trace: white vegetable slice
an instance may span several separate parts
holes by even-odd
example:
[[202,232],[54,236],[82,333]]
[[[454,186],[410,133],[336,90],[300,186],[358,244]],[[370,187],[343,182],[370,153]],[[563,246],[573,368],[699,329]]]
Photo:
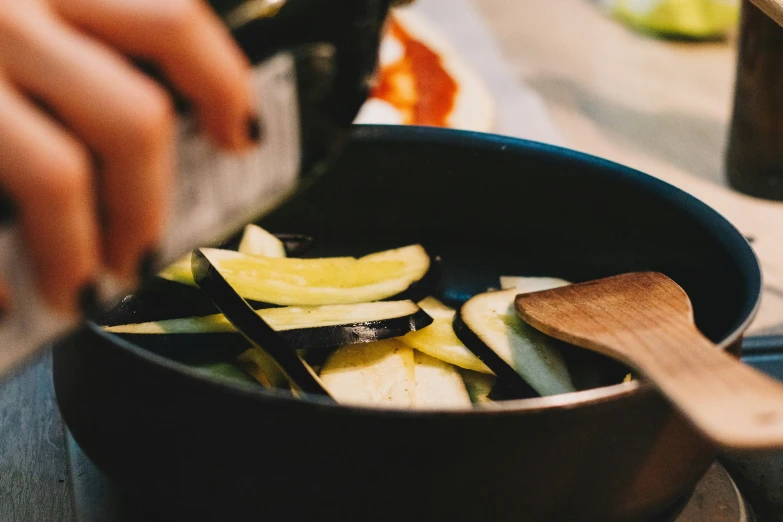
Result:
[[238,248],[238,252],[250,255],[258,255],[267,257],[282,258],[286,257],[286,251],[283,242],[263,228],[253,224],[248,224],[245,228]]
[[511,276],[499,276],[501,289],[515,289],[522,293],[527,293],[551,289],[571,284],[570,282],[559,278],[545,277],[533,277]]
[[[304,259],[292,258],[272,258],[245,255],[234,251],[204,248],[202,252],[239,294],[248,299],[281,305],[313,305],[358,303],[381,300],[402,292],[425,275],[430,267],[430,257],[419,244],[372,254],[357,259],[349,257]],[[184,263],[176,263],[160,273],[161,277],[195,286],[188,261],[186,267]]]
[[472,403],[459,371],[452,365],[415,350],[414,354],[415,368],[415,409],[454,409],[470,407]]
[[[465,326],[489,349],[499,357],[499,363],[508,365],[542,396],[552,395],[576,391],[561,354],[550,338],[525,323],[517,316],[514,306],[515,297],[521,292],[515,289],[480,294],[467,301],[460,310],[460,317]],[[488,359],[484,359],[497,374],[500,370]],[[469,346],[475,350],[482,347]]]
[[320,377],[327,390],[339,403],[347,404],[407,408],[413,407],[414,403],[416,381],[414,355],[411,348],[396,340],[392,339],[360,345],[352,345],[339,348],[328,357],[321,370]]
[[420,330],[411,332],[400,338],[402,342],[424,353],[456,366],[489,374],[493,373],[486,365],[462,343],[453,331],[453,322],[456,311],[432,297],[428,297],[418,303],[419,307],[434,319],[432,324]]

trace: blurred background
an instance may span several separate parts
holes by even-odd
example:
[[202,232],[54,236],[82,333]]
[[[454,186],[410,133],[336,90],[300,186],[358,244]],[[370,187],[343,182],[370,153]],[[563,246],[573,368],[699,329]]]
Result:
[[[565,144],[569,147],[603,156],[657,175],[684,174],[726,186],[723,163],[732,105],[740,7],[740,0],[561,0],[552,3],[533,0],[482,0],[478,2],[418,0],[400,12],[411,11],[430,27],[420,33],[422,41],[432,46],[433,34],[444,37],[451,51],[485,82],[494,101],[494,124],[488,130]],[[507,88],[508,79],[517,84],[517,91]],[[477,127],[464,121],[452,126]],[[544,110],[533,107],[540,100]]]
[[[750,333],[783,334],[783,208],[783,96],[783,30],[746,0],[480,0],[417,0],[397,10],[382,44],[379,82],[373,97],[359,114],[358,122],[425,124],[493,132],[555,144],[613,160],[669,182],[698,197],[727,217],[752,243],[762,265],[766,285],[762,306]],[[444,74],[454,79],[454,86],[443,80]]]

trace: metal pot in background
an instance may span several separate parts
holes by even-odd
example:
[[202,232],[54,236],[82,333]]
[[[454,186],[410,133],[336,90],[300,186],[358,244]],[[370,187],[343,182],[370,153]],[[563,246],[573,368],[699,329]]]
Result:
[[783,200],[783,90],[783,28],[748,0],[743,0],[737,61],[734,98],[725,163],[725,172],[728,183],[734,189],[753,196],[775,200]]

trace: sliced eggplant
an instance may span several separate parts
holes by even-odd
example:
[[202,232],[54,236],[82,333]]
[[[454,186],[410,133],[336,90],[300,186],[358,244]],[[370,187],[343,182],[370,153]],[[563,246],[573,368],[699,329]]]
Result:
[[329,392],[339,403],[390,407],[409,408],[414,405],[416,380],[415,365],[413,349],[395,339],[390,339],[366,344],[341,347],[334,351],[326,360],[320,372],[321,381]]
[[[311,259],[287,258],[269,258],[245,255],[234,251],[215,249],[200,249],[210,262],[243,298],[280,305],[310,305],[359,303],[384,299],[401,293],[425,275],[430,267],[430,257],[419,244],[372,254],[357,259],[348,257]],[[176,263],[160,273],[162,277],[187,284],[194,284],[192,274]]]
[[237,250],[241,253],[251,255],[256,255],[277,258],[282,258],[286,257],[286,250],[282,241],[274,235],[259,226],[252,224],[248,224],[245,228]]
[[414,351],[415,373],[415,394],[414,407],[418,409],[456,409],[470,407],[472,403],[465,385],[459,372],[455,366],[418,351]]
[[[271,308],[256,310],[257,314],[293,348],[314,350],[344,345],[362,343],[402,336],[414,330],[425,328],[434,321],[428,314],[411,301],[385,301],[345,305],[333,305]],[[229,359],[245,351],[248,345],[222,313],[207,316],[103,327],[105,331],[119,335],[129,341],[166,356],[178,359],[185,357],[221,358]]]
[[524,396],[528,395],[528,386],[543,396],[576,391],[563,358],[554,341],[525,323],[517,316],[514,306],[515,297],[521,292],[515,289],[480,294],[467,301],[462,307],[455,323],[455,332],[465,345],[484,361],[494,372],[505,386]]
[[460,373],[470,398],[473,403],[489,403],[494,401],[490,397],[497,380],[496,376],[470,370],[460,369]]
[[[578,390],[585,390],[619,383],[628,370],[624,365],[612,359],[600,354],[572,346],[550,339],[552,343],[557,345],[569,371],[574,387]],[[562,279],[550,277],[536,277],[500,276],[501,287],[505,289],[515,289],[520,293],[532,292],[570,285],[570,282]]]
[[547,277],[533,277],[511,276],[500,276],[500,285],[502,290],[511,289],[516,289],[520,293],[527,293],[545,290],[570,285],[570,282],[559,278]]
[[321,395],[328,399],[333,400],[317,376],[303,360],[250,306],[232,287],[201,249],[193,250],[191,263],[194,280],[242,335],[258,350],[262,352],[269,363],[269,369],[276,375],[268,377],[270,382],[279,378],[285,378],[295,393],[309,393]]
[[[272,234],[257,225],[250,224],[245,227],[237,248],[238,252],[249,255],[258,255],[279,258],[300,256],[310,250],[316,241],[313,237],[301,234]],[[159,273],[160,277],[177,282],[184,282],[191,286],[196,286],[192,281],[192,273],[190,276],[190,254],[184,256]]]
[[419,307],[427,313],[434,320],[431,325],[417,331],[410,332],[399,340],[428,355],[461,368],[492,374],[492,370],[462,343],[453,331],[453,324],[456,311],[442,303],[433,297],[427,297],[418,303]]

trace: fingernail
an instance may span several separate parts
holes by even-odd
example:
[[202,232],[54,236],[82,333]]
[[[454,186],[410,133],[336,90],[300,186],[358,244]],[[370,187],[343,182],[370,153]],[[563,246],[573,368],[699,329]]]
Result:
[[261,141],[263,132],[262,131],[262,127],[259,118],[256,116],[251,116],[248,120],[247,127],[248,137],[252,142],[257,143]]
[[79,308],[83,315],[87,317],[93,316],[100,311],[100,305],[96,283],[91,282],[84,285],[80,291],[78,297],[78,302]]

